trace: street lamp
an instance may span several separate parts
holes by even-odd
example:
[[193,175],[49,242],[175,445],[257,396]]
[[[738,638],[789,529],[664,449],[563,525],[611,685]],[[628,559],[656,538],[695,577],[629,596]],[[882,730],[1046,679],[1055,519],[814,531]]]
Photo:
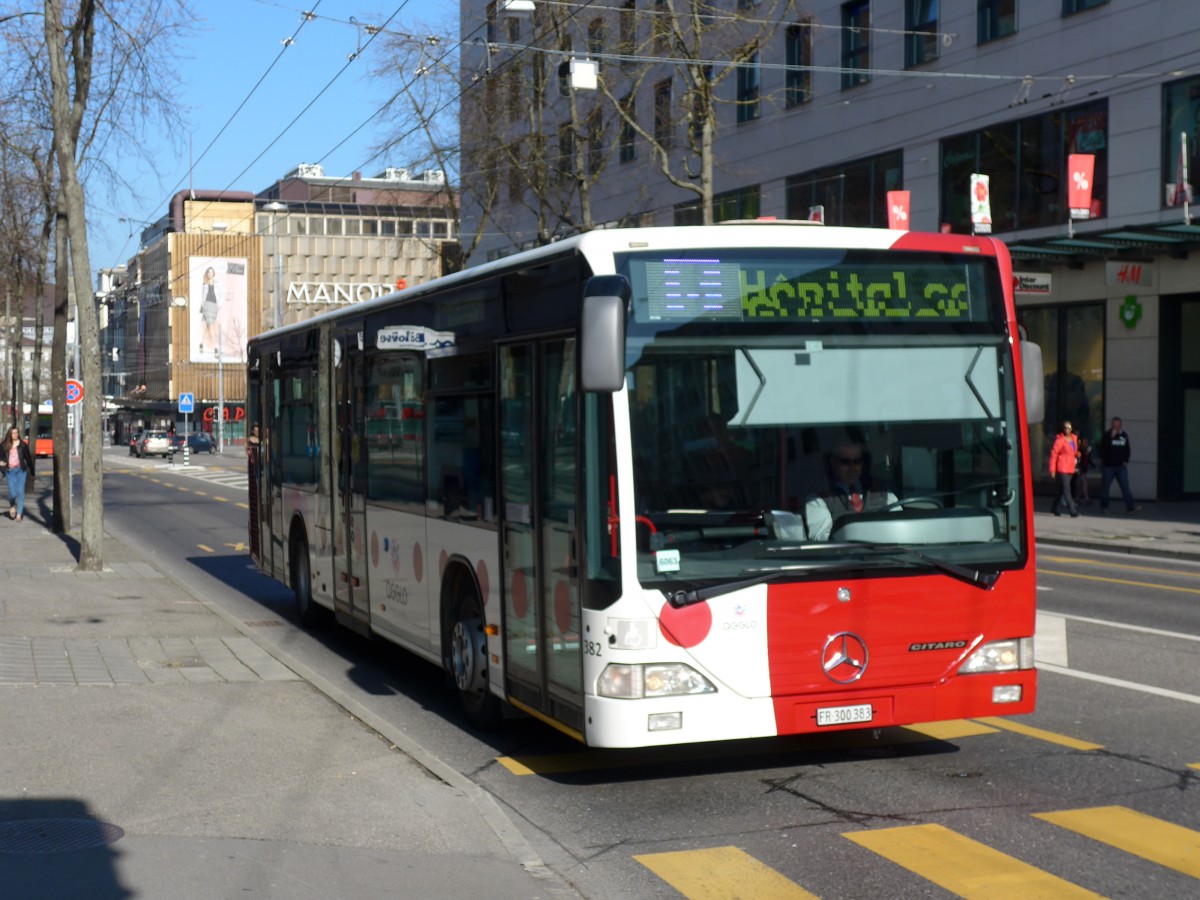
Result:
[[279,251],[278,236],[278,213],[285,213],[289,210],[287,204],[277,201],[272,201],[263,205],[263,210],[272,213],[273,254],[275,275],[272,302],[273,310],[273,327],[278,328],[282,324],[283,314],[282,275],[282,258]]

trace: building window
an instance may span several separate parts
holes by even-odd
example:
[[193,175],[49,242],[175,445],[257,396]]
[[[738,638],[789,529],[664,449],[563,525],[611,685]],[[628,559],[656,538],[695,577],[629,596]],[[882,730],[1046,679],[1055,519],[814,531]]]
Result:
[[980,45],[1015,33],[1017,29],[1016,16],[1016,0],[977,0],[977,40]]
[[356,218],[348,218],[344,220],[344,231],[347,236],[356,236],[361,234],[361,220]]
[[841,12],[842,35],[841,40],[841,66],[843,70],[841,78],[841,85],[843,89],[871,81],[870,66],[870,11],[869,0],[855,0],[842,5]]
[[1064,225],[1066,221],[1067,187],[1065,175],[1068,156],[1076,152],[1095,155],[1092,195],[1092,219],[1107,215],[1107,100],[1051,112],[1013,122],[999,123],[982,130],[941,140],[941,221],[959,232],[970,232],[969,187],[972,172],[990,176],[991,217],[995,231]]
[[938,0],[905,0],[905,67],[910,68],[938,59],[940,44],[938,33]]
[[1079,12],[1087,10],[1107,4],[1110,0],[1063,0],[1062,5],[1062,15],[1067,16]]
[[[734,190],[715,194],[713,198],[713,219],[715,223],[738,219],[753,219],[759,217],[761,210],[761,189],[759,185],[753,185]],[[674,226],[703,225],[702,206],[694,201],[676,206],[674,213]]]
[[[1059,425],[1065,420],[1071,421],[1078,436],[1087,437],[1095,447],[1104,429],[1105,378],[1104,329],[1105,307],[1103,303],[1020,307],[1017,319],[1025,331],[1028,339],[1040,347],[1043,355],[1045,417],[1042,423],[1028,427],[1031,459],[1046,459]],[[1047,485],[1051,479],[1043,472],[1041,479]]]
[[786,29],[785,38],[786,68],[785,75],[785,104],[790,108],[809,102],[812,96],[811,83],[812,50],[813,44],[811,22],[807,21],[790,25]]
[[760,115],[760,100],[761,74],[759,53],[755,51],[750,56],[746,63],[738,65],[736,75],[737,122],[742,123],[757,120]]
[[671,29],[670,20],[670,10],[666,0],[654,0],[652,27],[653,49],[656,54],[662,54],[666,52],[669,46]]
[[633,123],[636,119],[636,99],[634,93],[629,93],[620,102],[622,116],[619,137],[619,162],[624,163],[634,161],[637,156],[636,131]]
[[[693,140],[698,144],[702,141],[705,126],[713,116],[714,112],[712,89],[713,65],[703,65],[700,70],[704,81],[696,83],[691,92],[690,132]],[[739,109],[739,122],[741,113]]]
[[601,71],[602,63],[601,57],[605,54],[607,39],[607,22],[602,18],[595,18],[589,23],[587,44],[589,57],[595,61],[597,74]]
[[[1166,207],[1181,207],[1185,200],[1193,203],[1197,195],[1196,186],[1200,184],[1200,78],[1194,77],[1163,85],[1162,175],[1163,193],[1161,202]],[[1183,153],[1183,141],[1180,135],[1187,135],[1187,172],[1184,178]]]
[[629,58],[634,54],[636,47],[637,10],[636,5],[636,0],[626,0],[619,13],[618,24],[619,29],[618,42],[618,52],[622,57],[620,65],[623,70],[629,68],[634,62]]
[[326,234],[333,236],[339,236],[343,233],[342,218],[330,218],[326,220]]
[[814,207],[823,207],[824,222],[833,225],[888,227],[887,192],[901,189],[903,185],[903,156],[900,150],[788,177],[785,184],[787,218],[808,219]]
[[560,125],[558,129],[558,148],[557,171],[558,177],[562,180],[570,179],[574,170],[574,158],[575,150],[574,133],[571,123],[567,122]]
[[654,134],[656,143],[664,150],[670,150],[673,146],[672,83],[669,78],[656,84],[654,90]]
[[604,147],[604,124],[601,109],[598,107],[593,109],[587,118],[587,166],[589,175],[597,175],[603,167]]

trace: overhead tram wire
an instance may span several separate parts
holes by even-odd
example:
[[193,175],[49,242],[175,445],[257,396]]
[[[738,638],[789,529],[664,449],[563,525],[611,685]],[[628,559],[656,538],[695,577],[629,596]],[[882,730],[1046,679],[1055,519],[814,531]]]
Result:
[[[286,52],[295,42],[296,38],[312,18],[302,16],[299,24],[291,36],[283,41],[283,47],[234,111],[230,115],[196,160],[190,160],[185,174],[169,191],[165,199],[160,202],[157,207],[168,205],[176,192],[181,189],[185,181],[189,181],[196,165],[202,161],[228,128],[278,64]],[[314,10],[324,1],[316,0]]]
[[[340,78],[360,54],[355,54],[338,71],[305,105],[287,125],[276,134],[257,156],[244,166],[222,190],[228,190],[287,133],[326,91]],[[223,126],[205,150],[205,154],[216,142],[278,62],[304,26],[316,18],[315,10],[301,14],[301,22],[291,37],[285,40],[283,48],[251,91]],[[385,23],[391,22],[406,6],[410,0],[404,0],[388,18]],[[209,238],[206,234],[201,241],[198,250],[203,251]],[[164,202],[168,202],[182,183],[182,179],[176,187]],[[372,42],[380,31],[376,31],[368,38],[367,45]],[[188,171],[194,168],[194,163]]]

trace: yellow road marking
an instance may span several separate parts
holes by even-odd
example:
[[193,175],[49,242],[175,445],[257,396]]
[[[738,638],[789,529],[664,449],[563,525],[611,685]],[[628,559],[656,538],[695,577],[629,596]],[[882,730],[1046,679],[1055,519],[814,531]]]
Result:
[[990,726],[1078,750],[1087,751],[1103,749],[1103,745],[1077,739],[1010,720],[998,717],[981,717],[978,721]]
[[225,503],[229,502],[227,498],[216,496],[212,498],[216,501]]
[[208,496],[206,492],[201,491],[197,490],[195,492],[197,496]]
[[241,542],[237,542],[235,543],[225,543],[224,546],[232,549],[237,552],[242,552],[247,550],[247,545]]
[[700,850],[636,855],[632,857],[691,900],[816,900],[816,896],[736,847],[718,847]]
[[190,492],[190,491],[187,487],[177,486],[176,489],[177,490],[181,492]]
[[954,720],[919,724],[905,727],[910,731],[940,740],[954,740],[966,737],[997,733],[997,729],[976,721],[958,719]]
[[202,544],[196,545],[202,550],[206,552],[211,553],[215,552],[212,548]]
[[1188,767],[1191,768],[1195,769],[1200,770],[1200,763],[1191,763],[1193,764],[1188,764]]
[[1200,879],[1200,832],[1190,829],[1120,806],[1110,806],[1036,814],[1035,817],[1190,876]]
[[236,506],[243,509],[249,509],[249,504],[239,502],[234,505]]
[[1113,578],[1038,568],[1038,573],[1091,581],[1097,581],[1112,584],[1150,588],[1187,593],[1200,594],[1200,588],[1194,588]]
[[937,824],[926,824],[844,834],[847,838],[967,900],[1064,900],[1101,897],[1067,881]]
[[1161,566],[1143,566],[1080,558],[1042,555],[1038,555],[1038,562],[1047,561],[1058,563],[1077,564],[1086,565],[1090,568],[1095,569],[1108,568],[1129,571],[1137,571],[1161,573],[1167,573],[1183,577],[1200,578],[1200,569],[1195,571],[1166,569]]

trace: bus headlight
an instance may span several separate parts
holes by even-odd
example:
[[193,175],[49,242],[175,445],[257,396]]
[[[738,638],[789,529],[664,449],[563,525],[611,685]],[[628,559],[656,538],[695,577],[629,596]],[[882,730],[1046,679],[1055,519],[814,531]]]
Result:
[[1034,665],[1034,649],[1032,636],[1027,638],[1011,639],[990,642],[980,647],[964,662],[960,669],[960,674],[971,674],[1031,669]]
[[632,699],[710,693],[716,692],[716,687],[697,671],[684,664],[608,664],[597,681],[597,692],[600,696],[624,699]]

